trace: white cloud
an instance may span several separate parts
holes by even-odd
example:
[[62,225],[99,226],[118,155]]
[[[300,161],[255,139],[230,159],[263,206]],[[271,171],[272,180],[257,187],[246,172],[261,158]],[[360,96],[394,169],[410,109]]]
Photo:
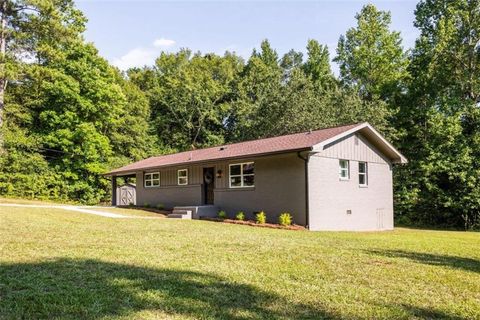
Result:
[[116,66],[122,70],[126,70],[133,67],[142,67],[146,65],[153,65],[156,59],[165,48],[172,47],[177,43],[173,40],[164,38],[159,38],[154,41],[151,46],[147,47],[138,47],[131,50],[124,55],[119,58],[114,58],[111,63]]
[[141,67],[147,65],[152,65],[155,61],[156,57],[158,56],[158,52],[156,50],[147,48],[134,48],[119,58],[113,59],[112,64],[116,66],[122,70],[126,70],[133,67]]
[[170,47],[176,44],[176,42],[175,41],[170,39],[160,38],[161,39],[157,39],[153,42],[153,46],[157,48],[164,47]]

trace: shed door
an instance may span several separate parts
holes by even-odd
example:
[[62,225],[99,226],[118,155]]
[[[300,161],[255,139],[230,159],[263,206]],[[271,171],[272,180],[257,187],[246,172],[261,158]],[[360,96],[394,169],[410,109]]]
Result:
[[123,206],[127,206],[132,204],[136,206],[136,191],[134,187],[126,185],[119,188],[119,197],[117,197],[117,205]]

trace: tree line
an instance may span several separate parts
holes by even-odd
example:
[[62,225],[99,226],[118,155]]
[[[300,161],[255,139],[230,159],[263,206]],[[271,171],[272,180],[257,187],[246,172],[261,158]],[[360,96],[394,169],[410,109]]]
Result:
[[410,50],[403,49],[401,33],[391,30],[391,14],[377,9],[374,5],[366,5],[355,16],[357,24],[340,36],[333,60],[339,65],[339,77],[332,73],[328,48],[312,38],[306,45],[306,54],[292,50],[281,56],[265,39],[246,60],[232,52],[219,55],[183,49],[175,53],[162,52],[153,65],[121,72],[99,55],[95,47],[83,39],[86,19],[71,0],[15,1],[0,1],[1,24],[0,42],[0,195],[67,200],[95,203],[109,198],[109,183],[101,174],[112,168],[149,156],[368,120],[410,159],[407,165],[394,168],[396,218],[401,222],[410,224],[473,229],[480,226],[480,2],[471,0],[421,0],[416,7],[414,24],[421,33]]

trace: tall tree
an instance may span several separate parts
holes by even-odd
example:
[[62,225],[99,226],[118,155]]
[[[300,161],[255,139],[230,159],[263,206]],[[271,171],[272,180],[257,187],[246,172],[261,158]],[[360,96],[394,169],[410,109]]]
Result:
[[[45,1],[21,2],[28,7],[14,14],[16,26],[12,21],[12,33],[7,46],[9,59],[5,65],[5,69],[15,71],[9,81],[5,96],[5,111],[4,132],[6,152],[0,156],[0,193],[72,199],[92,203],[98,202],[107,193],[108,185],[102,174],[112,167],[148,156],[151,140],[148,123],[149,107],[143,93],[122,77],[119,71],[109,65],[91,44],[85,44],[81,34],[84,30],[85,19],[70,1]],[[12,6],[20,3],[12,2]]]
[[199,53],[193,54],[188,50],[183,50],[175,54],[162,53],[156,61],[156,67],[129,71],[130,78],[141,87],[146,88],[152,111],[152,119],[155,132],[162,148],[168,149],[183,150],[223,143],[225,131],[224,120],[230,110],[229,100],[231,99],[233,82],[240,71],[242,66],[241,58],[229,53],[222,57],[212,54],[203,55]]
[[42,1],[28,0],[0,0],[0,7],[0,130],[0,151],[3,145],[3,137],[2,132],[4,119],[5,99],[5,91],[8,83],[16,80],[21,72],[21,66],[27,61],[36,60],[41,61],[42,55],[53,47],[62,43],[62,39],[70,37],[83,31],[85,19],[81,13],[74,6],[72,0],[46,0]]
[[[262,41],[260,51],[254,49],[252,54],[243,69],[235,86],[234,100],[226,122],[228,133],[228,139],[232,141],[239,141],[257,138],[266,135],[275,124],[268,120],[275,118],[281,110],[281,104],[282,84],[284,77],[284,71],[280,65],[277,52],[272,48],[267,40]],[[263,118],[258,118],[261,113]]]
[[307,51],[308,57],[306,62],[303,66],[303,69],[306,75],[310,76],[314,83],[322,88],[328,89],[332,88],[335,84],[335,78],[331,70],[330,61],[329,51],[327,46],[319,44],[318,41],[312,39],[308,41],[307,47]]
[[374,5],[370,4],[363,7],[361,11],[356,15],[357,26],[348,30],[345,36],[341,35],[337,49],[337,57],[333,60],[339,63],[340,69],[340,77],[343,83],[350,86],[358,86],[363,98],[370,99],[376,96],[388,100],[399,88],[408,75],[406,69],[408,65],[408,59],[402,47],[400,32],[390,31],[391,17],[389,12],[379,11]]
[[412,80],[408,90],[409,94],[402,105],[399,119],[406,133],[402,142],[406,155],[412,158],[410,164],[401,171],[399,177],[403,183],[398,191],[400,208],[412,219],[422,223],[435,224],[471,228],[480,225],[480,134],[480,2],[475,0],[453,1],[421,1],[417,6],[415,24],[421,33],[415,45],[410,68]]

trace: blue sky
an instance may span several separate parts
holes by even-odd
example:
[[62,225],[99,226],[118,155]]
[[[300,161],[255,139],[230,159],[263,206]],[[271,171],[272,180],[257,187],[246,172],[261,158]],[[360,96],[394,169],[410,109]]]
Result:
[[79,0],[76,5],[82,10],[89,20],[85,37],[89,41],[94,43],[104,57],[121,69],[152,64],[162,50],[174,52],[181,48],[187,47],[195,51],[210,52],[221,54],[228,50],[247,58],[254,47],[258,47],[262,39],[269,39],[273,47],[281,54],[293,49],[304,52],[307,40],[312,38],[329,46],[332,59],[340,35],[345,33],[347,29],[355,25],[354,17],[364,4],[373,3],[380,9],[392,11],[392,29],[401,32],[406,48],[412,47],[418,32],[413,26],[414,12],[417,1],[337,1],[281,2],[265,1],[257,2],[237,1],[192,2],[152,1],[117,1],[111,0],[97,1]]

